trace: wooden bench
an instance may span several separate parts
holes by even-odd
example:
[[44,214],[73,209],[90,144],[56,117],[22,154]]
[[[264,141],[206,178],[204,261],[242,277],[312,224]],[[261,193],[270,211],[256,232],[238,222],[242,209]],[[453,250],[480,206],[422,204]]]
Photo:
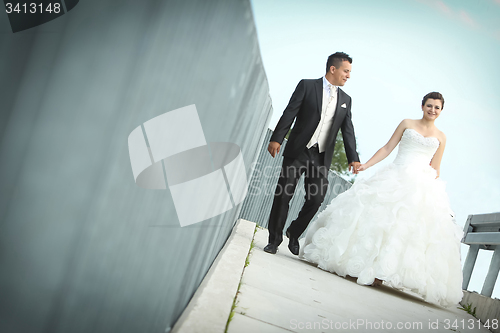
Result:
[[464,227],[464,236],[461,242],[470,246],[463,268],[463,280],[462,289],[467,290],[478,253],[479,249],[490,250],[494,251],[489,268],[481,293],[483,296],[491,297],[500,269],[500,212],[498,213],[483,214],[473,215],[469,215],[466,223]]

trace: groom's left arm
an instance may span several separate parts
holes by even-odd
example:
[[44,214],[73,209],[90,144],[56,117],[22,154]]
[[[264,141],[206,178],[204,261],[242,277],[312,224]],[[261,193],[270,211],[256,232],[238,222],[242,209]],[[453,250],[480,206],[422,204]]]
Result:
[[341,126],[341,130],[343,138],[344,146],[349,165],[353,162],[360,162],[358,154],[356,150],[356,141],[353,123],[352,122],[351,105],[352,107],[352,100],[349,96],[349,102],[347,106],[347,112],[343,122]]

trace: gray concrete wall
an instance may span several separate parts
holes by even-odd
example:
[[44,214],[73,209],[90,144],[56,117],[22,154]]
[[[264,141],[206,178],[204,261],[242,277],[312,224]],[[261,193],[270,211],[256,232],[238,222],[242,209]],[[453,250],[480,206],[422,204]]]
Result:
[[473,310],[475,307],[475,315],[483,324],[487,322],[489,326],[489,330],[495,333],[500,333],[500,299],[487,297],[477,293],[464,290],[464,296],[460,304],[465,307],[470,304]]
[[177,1],[145,0],[141,1],[87,0],[81,2],[68,13],[41,26],[13,34],[4,15],[0,15],[0,298],[0,332],[57,333],[76,332],[166,332],[179,316],[225,242],[239,214],[238,208],[197,224],[181,228],[169,190],[148,190],[135,186],[127,146],[127,137],[133,129],[155,116],[192,104],[196,105],[207,142],[231,142],[240,145],[248,174],[252,163],[257,157],[272,110],[249,0]]

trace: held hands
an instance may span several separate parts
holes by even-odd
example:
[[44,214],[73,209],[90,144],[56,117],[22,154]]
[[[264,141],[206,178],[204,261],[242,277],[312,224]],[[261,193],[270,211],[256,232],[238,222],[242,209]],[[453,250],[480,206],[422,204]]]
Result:
[[268,146],[268,150],[270,154],[271,154],[273,158],[278,154],[279,154],[281,145],[277,142],[273,141],[271,141]]
[[[352,172],[353,174],[357,174],[361,171],[368,169],[368,165],[366,164],[362,164],[359,162],[351,162],[349,165],[349,171],[353,171]],[[351,169],[352,167],[352,170]]]
[[358,174],[359,170],[358,169],[361,165],[361,163],[359,162],[352,162],[350,163],[349,164],[349,171],[350,171],[354,174]]
[[365,171],[367,168],[368,170],[368,168],[367,164],[360,164],[357,169],[358,173],[361,171]]
[[[357,174],[361,171],[363,171],[367,169],[369,167],[365,164],[361,164],[360,162],[351,162],[349,165],[349,169],[352,173]],[[268,150],[271,155],[273,158],[278,154],[279,154],[281,146],[278,142],[272,141],[268,144]]]

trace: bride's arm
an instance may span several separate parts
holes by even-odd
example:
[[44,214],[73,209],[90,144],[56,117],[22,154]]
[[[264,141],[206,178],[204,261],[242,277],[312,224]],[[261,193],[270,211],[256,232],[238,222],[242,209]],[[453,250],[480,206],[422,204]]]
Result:
[[386,145],[381,148],[364,164],[360,165],[357,170],[359,171],[363,171],[376,164],[386,158],[390,154],[400,141],[404,131],[408,127],[410,120],[406,119],[399,124],[394,133]]
[[438,138],[440,142],[440,145],[437,150],[432,159],[430,164],[432,168],[434,168],[437,172],[437,177],[439,177],[440,173],[440,166],[445,147],[446,143],[446,137],[443,132],[443,134]]

